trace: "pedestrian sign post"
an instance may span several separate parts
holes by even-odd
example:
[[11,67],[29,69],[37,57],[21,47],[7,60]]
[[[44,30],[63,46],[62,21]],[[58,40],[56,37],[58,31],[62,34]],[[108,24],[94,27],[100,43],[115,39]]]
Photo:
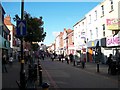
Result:
[[18,20],[17,23],[17,27],[16,34],[18,37],[22,37],[26,35],[26,21],[24,20]]

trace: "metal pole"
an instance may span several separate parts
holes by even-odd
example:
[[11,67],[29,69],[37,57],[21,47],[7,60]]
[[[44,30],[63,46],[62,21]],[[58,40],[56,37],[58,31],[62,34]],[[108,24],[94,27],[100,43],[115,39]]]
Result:
[[24,0],[22,0],[21,5],[21,20],[23,20],[24,10]]
[[[21,71],[23,71],[24,67],[23,52],[23,37],[21,37]],[[21,5],[21,20],[23,20],[24,8],[24,0],[22,0]]]
[[99,72],[99,62],[97,62],[97,72]]
[[[26,88],[26,80],[25,73],[24,64],[23,51],[23,36],[21,36],[20,40],[21,38],[21,64],[20,77],[20,82],[21,88],[20,89],[22,90]],[[24,0],[22,0],[21,5],[21,20],[23,20],[24,8]]]

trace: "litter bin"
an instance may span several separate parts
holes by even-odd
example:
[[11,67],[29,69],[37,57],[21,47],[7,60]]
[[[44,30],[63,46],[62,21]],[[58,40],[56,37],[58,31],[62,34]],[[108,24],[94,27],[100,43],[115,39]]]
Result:
[[42,84],[41,87],[42,85],[42,90],[49,90],[49,84],[45,82],[46,83],[42,83]]

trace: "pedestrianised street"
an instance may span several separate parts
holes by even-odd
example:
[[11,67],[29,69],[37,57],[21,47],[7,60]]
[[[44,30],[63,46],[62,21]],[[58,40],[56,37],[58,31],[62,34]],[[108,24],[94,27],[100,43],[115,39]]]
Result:
[[[118,80],[118,76],[116,75],[109,75],[107,72],[107,65],[100,64],[100,73],[96,72],[96,64],[92,63],[86,63],[84,70],[80,65],[73,66],[73,63],[66,64],[68,63],[65,61],[62,62],[56,59],[54,61],[50,60],[52,59],[48,57],[43,60],[39,59],[42,69],[42,80],[43,84],[44,82],[49,84],[49,88],[61,89],[64,88],[98,88],[112,88],[114,90],[118,88],[119,86]],[[8,73],[3,73],[3,89],[6,88],[18,88],[18,86],[16,82],[16,80],[19,80],[19,75],[20,63],[18,62],[13,62],[13,65],[11,66],[7,65]],[[40,87],[39,82],[37,82],[36,87],[32,84],[31,85],[29,88],[41,88],[41,85]],[[27,63],[25,66],[27,73],[28,68],[27,67]],[[35,62],[38,63],[36,58]],[[11,81],[8,81],[9,80]]]

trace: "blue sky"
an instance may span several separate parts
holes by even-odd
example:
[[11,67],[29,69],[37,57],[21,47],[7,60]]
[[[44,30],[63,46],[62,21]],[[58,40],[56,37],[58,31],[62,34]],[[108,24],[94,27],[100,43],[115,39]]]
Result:
[[[44,30],[47,34],[47,35],[44,41],[44,44],[49,45],[55,40],[55,34],[56,36],[57,32],[59,32],[64,30],[64,28],[65,28],[69,29],[67,28],[73,29],[73,25],[84,17],[84,15],[94,8],[95,6],[99,4],[99,2],[25,2],[24,5],[24,10],[28,12],[33,17],[38,17],[42,16],[43,18],[44,23],[43,27],[44,25]],[[13,16],[14,18],[15,14],[18,14],[20,17],[21,7],[21,3],[19,2],[2,2],[2,5],[6,13],[6,15],[10,15],[11,17],[12,23],[15,24],[16,24],[13,20]]]

